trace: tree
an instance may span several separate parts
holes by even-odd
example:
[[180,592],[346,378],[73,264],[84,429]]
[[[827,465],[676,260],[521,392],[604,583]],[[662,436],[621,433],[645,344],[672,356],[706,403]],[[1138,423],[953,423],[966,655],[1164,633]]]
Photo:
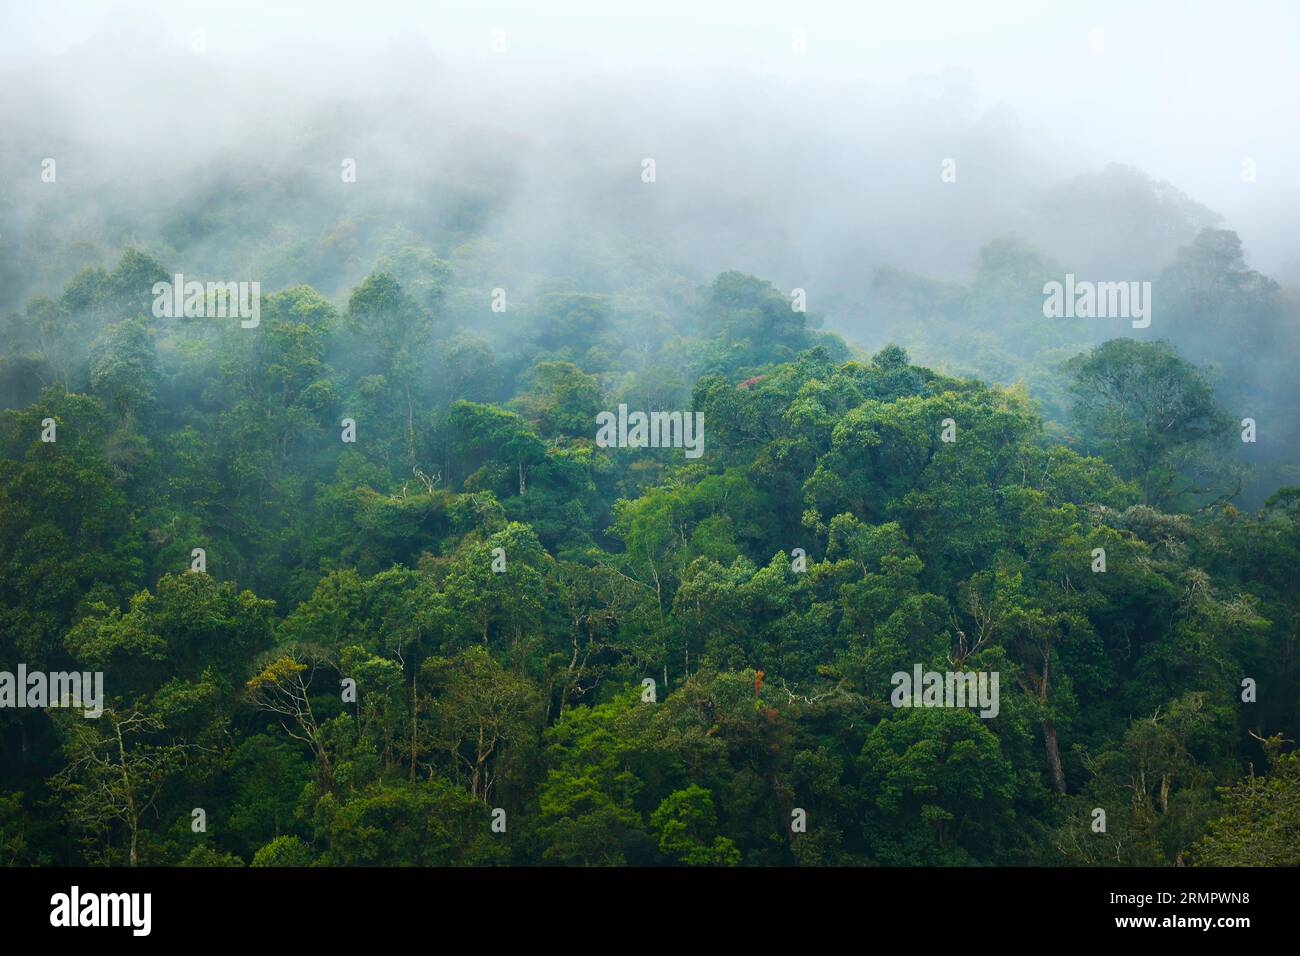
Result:
[[626,725],[632,709],[637,706],[635,694],[626,691],[607,704],[574,707],[546,731],[546,777],[538,786],[539,821],[538,830],[543,842],[542,858],[555,863],[577,865],[625,865],[629,848],[638,844],[638,834],[649,843],[641,814],[633,804],[643,784],[625,763],[636,744]]
[[448,424],[455,434],[455,449],[462,459],[470,463],[469,468],[482,468],[483,473],[501,479],[487,487],[502,493],[512,493],[513,479],[517,478],[517,494],[526,495],[529,470],[546,459],[546,447],[520,416],[493,406],[458,400],[452,407]]
[[[94,836],[108,837],[114,821],[126,826],[129,866],[137,865],[139,841],[146,815],[155,811],[167,783],[184,767],[189,747],[181,742],[159,740],[165,724],[160,719],[136,709],[106,706],[100,719],[88,720],[75,711],[51,711],[59,726],[68,763],[50,782],[63,798],[71,823]],[[104,850],[105,858],[112,859],[107,844]]]
[[1279,754],[1279,740],[1273,740],[1271,748],[1273,766],[1268,774],[1258,777],[1253,770],[1247,778],[1221,790],[1226,812],[1209,824],[1209,831],[1194,849],[1196,864],[1206,866],[1300,866],[1300,752]]
[[864,744],[861,757],[866,791],[872,794],[875,812],[864,821],[865,832],[878,862],[889,865],[951,865],[983,862],[1010,835],[1017,781],[992,729],[970,710],[921,709],[905,711],[877,723]]
[[[20,411],[0,412],[0,645],[33,667],[55,660],[80,602],[97,600],[117,604],[139,586],[141,540],[131,533],[131,510],[127,492],[104,456],[103,445],[110,427],[102,405],[94,399],[52,388],[45,391],[40,402]],[[40,441],[45,418],[53,419],[58,430],[56,443]]]
[[[1073,378],[1073,414],[1085,452],[1104,456],[1123,477],[1137,482],[1145,502],[1161,508],[1182,502],[1211,489],[1194,483],[1192,472],[1215,442],[1226,437],[1232,422],[1215,400],[1213,388],[1203,373],[1178,355],[1168,343],[1114,339],[1069,362]],[[1230,499],[1234,490],[1221,496]]]
[[257,734],[244,739],[228,754],[229,768],[228,773],[234,785],[234,799],[228,826],[239,842],[239,849],[246,855],[268,842],[287,837],[295,829],[297,804],[310,777],[311,766],[299,748],[284,739],[266,734]]
[[384,785],[372,787],[351,799],[340,802],[333,794],[324,798],[317,810],[321,831],[329,847],[320,862],[325,866],[445,866],[492,859],[493,848],[482,846],[491,836],[486,833],[487,815],[483,807],[461,789],[437,778],[417,784]]
[[0,793],[0,864],[10,867],[20,865],[27,859],[28,853],[27,831],[28,827],[27,814],[23,807],[23,792]]
[[712,793],[695,784],[667,796],[651,815],[651,829],[658,834],[659,849],[669,857],[691,866],[736,866],[740,861],[740,854],[732,841],[723,836],[715,835],[716,821]]
[[538,309],[538,341],[545,348],[577,355],[587,351],[605,329],[609,321],[610,313],[608,296],[571,292],[548,292],[541,297]]
[[313,865],[315,855],[310,847],[297,836],[279,836],[257,850],[250,865],[254,867],[304,867]]
[[472,645],[453,658],[433,658],[425,662],[424,669],[436,691],[431,709],[434,744],[449,753],[455,768],[468,776],[470,795],[488,804],[502,762],[509,758],[511,748],[526,748],[537,725],[540,700],[536,687],[527,679],[509,672],[493,661],[487,649]]
[[1201,229],[1215,225],[1223,217],[1185,195],[1169,183],[1155,180],[1136,168],[1110,162],[1101,170],[1082,173],[1061,182],[1044,191],[1035,206],[1039,216],[1034,232],[1049,240],[1065,261],[1076,264],[1075,273],[1116,277],[1154,274],[1172,258],[1179,247],[1192,240]]
[[317,761],[321,790],[328,794],[334,786],[334,767],[324,731],[312,708],[309,689],[316,671],[326,661],[313,653],[296,649],[274,659],[258,674],[248,681],[249,700],[255,707],[288,719],[280,724],[288,735],[306,744]]
[[550,562],[529,526],[517,522],[511,522],[484,541],[469,541],[451,558],[442,587],[450,616],[448,630],[465,638],[479,640],[485,648],[494,643],[519,658],[526,652],[525,640],[541,620],[546,601],[545,580],[539,568]]
[[1171,335],[1180,347],[1201,360],[1217,360],[1239,368],[1230,351],[1224,355],[1223,346],[1239,344],[1245,337],[1259,335],[1264,342],[1286,334],[1280,287],[1273,280],[1247,267],[1241,241],[1235,232],[1205,227],[1183,248],[1161,274],[1153,289],[1153,295],[1172,326]]
[[432,332],[432,323],[391,274],[381,272],[370,275],[351,294],[348,304],[348,322],[362,360],[378,371],[380,376],[375,384],[403,415],[406,459],[409,466],[416,463],[415,413],[417,398],[416,382],[423,348]]
[[206,674],[234,689],[248,677],[249,661],[271,645],[274,603],[206,574],[189,571],[162,576],[154,592],[140,591],[131,597],[126,612],[98,601],[86,603],[85,612],[64,641],[69,651],[98,669],[113,671],[119,688],[140,692],[163,685],[170,676],[196,678]]
[[108,327],[92,349],[91,389],[116,412],[123,432],[130,435],[137,412],[152,402],[158,385],[159,373],[153,338],[144,318],[133,318]]
[[540,434],[546,436],[589,437],[594,434],[596,413],[602,409],[601,393],[598,381],[570,362],[540,362],[535,368],[532,389],[514,401],[522,415],[534,424]]

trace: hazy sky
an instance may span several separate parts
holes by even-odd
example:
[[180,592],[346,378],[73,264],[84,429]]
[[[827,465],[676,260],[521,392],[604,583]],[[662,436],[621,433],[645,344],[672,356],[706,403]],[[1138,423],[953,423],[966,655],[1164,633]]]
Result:
[[[567,209],[586,209],[588,224],[619,215],[596,184],[614,178],[636,187],[641,156],[661,158],[661,188],[637,215],[659,216],[699,247],[687,250],[703,270],[738,267],[790,282],[817,267],[859,285],[857,274],[885,261],[946,278],[964,278],[977,245],[1016,227],[1022,199],[1064,178],[1118,163],[1135,167],[1217,211],[1243,239],[1250,264],[1295,285],[1300,269],[1294,226],[1300,204],[1300,2],[921,2],[859,3],[692,0],[505,2],[142,0],[129,4],[63,0],[0,0],[0,121],[10,132],[6,166],[32,169],[43,155],[62,154],[76,170],[78,141],[96,147],[99,171],[111,170],[117,200],[133,175],[149,183],[198,163],[269,157],[337,117],[356,135],[328,142],[337,155],[365,155],[367,167],[422,194],[463,165],[466,179],[510,186],[498,220],[546,245]],[[938,162],[951,155],[962,165],[961,189],[938,189]],[[1255,163],[1256,181],[1242,181],[1244,160]],[[514,162],[507,175],[493,170],[498,157]],[[570,231],[586,231],[577,212]]]
[[[176,48],[123,52],[182,65],[194,31],[202,30],[210,55],[275,57],[289,47],[347,48],[347,55],[363,59],[400,38],[454,58],[493,58],[501,71],[572,68],[623,72],[639,67],[785,76],[887,89],[916,77],[956,67],[971,71],[983,106],[1009,103],[1026,128],[1067,149],[1094,151],[1099,158],[1133,164],[1227,211],[1241,198],[1240,163],[1245,156],[1257,160],[1260,180],[1295,176],[1300,164],[1300,5],[1294,2],[1094,2],[1073,4],[1017,2],[776,3],[765,0],[646,0],[640,4],[582,0],[453,3],[335,0],[282,4],[265,0],[155,0],[124,5],[73,0],[6,0],[0,11],[0,53],[13,66],[25,57],[70,51],[115,20],[147,18],[166,24]],[[806,34],[806,53],[793,52],[795,30]],[[505,37],[505,53],[491,50],[496,29]],[[1104,50],[1094,50],[1094,30],[1104,33]]]

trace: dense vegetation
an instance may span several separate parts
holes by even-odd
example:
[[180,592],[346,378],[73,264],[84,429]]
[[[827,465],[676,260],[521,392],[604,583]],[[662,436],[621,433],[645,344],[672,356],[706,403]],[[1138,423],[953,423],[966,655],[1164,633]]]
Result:
[[[105,714],[95,721],[67,709],[0,711],[0,861],[22,864],[348,865],[371,864],[1272,864],[1300,862],[1296,635],[1300,620],[1300,489],[1273,482],[1256,508],[1237,507],[1252,446],[1238,441],[1241,401],[1219,389],[1194,342],[1120,338],[1124,326],[1079,333],[1041,319],[1041,276],[1060,275],[1010,239],[987,247],[970,290],[885,271],[875,281],[882,317],[927,332],[926,355],[960,324],[969,338],[946,353],[986,381],[920,367],[896,344],[863,354],[764,280],[728,271],[702,287],[665,275],[639,289],[590,291],[577,279],[534,281],[494,313],[490,279],[415,242],[391,244],[368,275],[340,293],[297,284],[263,296],[256,330],[227,319],[154,319],[150,287],[180,268],[133,247],[7,316],[0,369],[0,669],[104,671]],[[1284,314],[1276,286],[1246,270],[1234,235],[1205,228],[1162,274],[1165,309],[1224,339]],[[1001,712],[891,707],[891,674],[916,666],[1000,672]],[[618,407],[703,412],[705,452],[595,446],[595,415]],[[1015,320],[980,341],[977,324],[1001,304]],[[1263,412],[1275,436],[1296,426]]]

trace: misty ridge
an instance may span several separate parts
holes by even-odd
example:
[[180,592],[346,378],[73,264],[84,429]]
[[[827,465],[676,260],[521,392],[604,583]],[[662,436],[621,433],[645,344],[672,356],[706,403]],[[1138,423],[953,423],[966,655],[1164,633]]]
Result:
[[[111,266],[126,248],[139,248],[170,269],[201,275],[258,280],[268,293],[306,283],[337,304],[376,269],[441,289],[438,322],[498,347],[536,330],[541,300],[558,292],[594,295],[642,339],[664,319],[694,331],[699,292],[720,273],[738,270],[809,298],[808,324],[838,333],[861,355],[896,340],[923,363],[1003,384],[1025,381],[1050,418],[1067,416],[1049,381],[1067,355],[1121,334],[1168,339],[1192,362],[1207,363],[1232,410],[1287,409],[1297,325],[1296,291],[1252,270],[1256,257],[1294,271],[1294,248],[1264,227],[1256,248],[1245,247],[1221,214],[1141,170],[1052,148],[1052,136],[1021,130],[1013,104],[981,102],[976,77],[961,68],[908,79],[889,91],[809,76],[791,79],[745,63],[735,70],[612,71],[579,63],[440,55],[415,40],[393,40],[381,57],[289,44],[272,59],[204,50],[151,59],[130,52],[167,47],[161,24],[139,14],[111,19],[85,44],[61,56],[11,66],[0,115],[8,134],[0,197],[0,310],[15,316],[32,296],[54,294],[82,268]],[[1043,322],[1043,286],[1068,274],[1085,280],[1154,282],[1155,322],[1142,332],[1102,321]],[[509,289],[514,314],[509,321],[485,322],[481,305],[493,288]],[[57,155],[60,188],[53,190],[31,171],[44,155]],[[1300,437],[1288,412],[1273,452]],[[1253,500],[1285,481],[1266,474]],[[656,164],[653,184],[640,178],[646,157]],[[355,183],[339,176],[344,159],[355,165]]]
[[[110,19],[88,42],[64,55],[10,66],[0,109],[6,131],[0,215],[0,309],[15,311],[32,295],[54,293],[81,268],[107,265],[134,245],[173,269],[259,279],[268,292],[307,283],[337,303],[375,268],[415,249],[446,262],[447,282],[468,304],[456,320],[492,341],[497,329],[473,319],[471,303],[500,285],[523,307],[557,281],[620,302],[679,312],[683,295],[731,268],[809,294],[812,311],[863,350],[897,339],[926,360],[1009,384],[1027,372],[1013,355],[1023,326],[1036,325],[1040,286],[1067,273],[1102,281],[1147,280],[1210,268],[1195,281],[1257,284],[1256,335],[1271,340],[1295,327],[1295,294],[1247,271],[1260,258],[1295,272],[1295,250],[1270,229],[1258,229],[1259,246],[1217,251],[1202,264],[1188,248],[1205,229],[1232,230],[1221,215],[1166,183],[1097,156],[1083,162],[1042,130],[1022,131],[1013,103],[981,103],[975,75],[961,68],[907,79],[892,90],[867,90],[815,76],[792,80],[746,64],[731,72],[582,69],[582,65],[441,56],[414,39],[394,39],[380,58],[290,44],[270,58],[179,48],[146,13]],[[1200,361],[1221,355],[1223,342],[1160,295],[1165,306],[1149,334],[1169,338]],[[62,179],[57,192],[29,173],[43,155],[57,156]],[[1099,341],[1113,330],[1062,329],[1060,345]],[[1258,353],[1253,377],[1267,391],[1282,374]],[[640,181],[643,156],[657,164],[653,188]],[[341,182],[342,157],[356,160],[356,183]],[[952,183],[939,181],[944,160],[956,165]]]

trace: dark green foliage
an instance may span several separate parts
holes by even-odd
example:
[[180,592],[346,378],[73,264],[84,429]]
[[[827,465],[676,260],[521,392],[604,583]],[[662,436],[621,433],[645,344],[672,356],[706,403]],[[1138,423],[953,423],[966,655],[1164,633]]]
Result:
[[[658,299],[580,290],[568,279],[542,283],[480,336],[484,294],[470,279],[472,249],[451,260],[404,243],[336,303],[301,284],[264,297],[261,326],[152,319],[147,289],[164,267],[133,250],[112,271],[85,269],[57,297],[32,300],[0,365],[0,443],[0,667],[104,672],[104,715],[95,721],[63,708],[0,711],[0,864],[322,865],[872,865],[1294,863],[1295,759],[1284,751],[1300,720],[1294,646],[1300,615],[1300,489],[1282,488],[1257,511],[1240,510],[1199,477],[1231,473],[1213,379],[1167,343],[1071,341],[1031,315],[1056,267],[1019,239],[986,247],[968,291],[888,272],[875,280],[880,297],[938,324],[963,311],[1022,330],[1007,367],[1058,348],[1074,362],[1008,389],[918,366],[897,344],[858,358],[768,282],[733,271]],[[680,448],[597,448],[595,416],[618,407],[704,414],[704,455],[688,460]],[[917,667],[999,674],[999,713],[893,706],[894,675]],[[1224,234],[1201,234],[1162,282],[1207,261],[1231,279],[1214,308],[1227,324],[1276,304]],[[356,422],[357,442],[341,441],[343,418]],[[57,423],[57,442],[41,441],[45,418]]]

